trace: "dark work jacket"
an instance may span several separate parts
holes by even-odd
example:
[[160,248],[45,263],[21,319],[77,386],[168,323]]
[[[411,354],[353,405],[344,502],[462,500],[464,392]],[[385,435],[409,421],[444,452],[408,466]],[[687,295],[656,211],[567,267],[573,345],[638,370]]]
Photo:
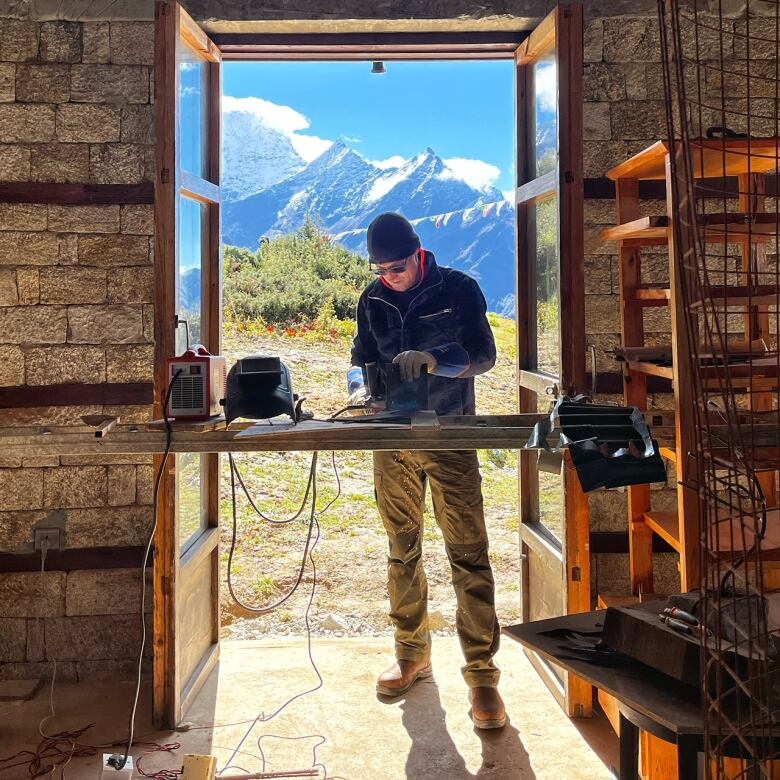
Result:
[[[378,278],[362,292],[357,308],[357,331],[353,343],[351,358],[352,366],[362,368],[368,363],[376,362],[381,366],[392,361],[401,352],[410,350],[429,351],[438,362],[433,375],[429,379],[429,406],[440,414],[475,414],[474,376],[486,372],[494,365],[496,357],[495,341],[486,316],[486,302],[477,282],[465,273],[450,268],[437,266],[433,253],[426,252],[426,274],[403,317],[393,301],[393,293]],[[363,384],[362,372],[353,368],[349,375],[350,392]]]

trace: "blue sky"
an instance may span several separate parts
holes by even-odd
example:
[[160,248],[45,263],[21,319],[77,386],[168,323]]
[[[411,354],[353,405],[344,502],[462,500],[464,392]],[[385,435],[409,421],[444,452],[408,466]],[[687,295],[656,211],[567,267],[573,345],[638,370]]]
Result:
[[382,162],[398,156],[408,159],[429,146],[451,167],[476,184],[492,184],[505,192],[514,186],[514,64],[504,60],[460,62],[386,62],[386,74],[371,74],[371,62],[342,62],[224,63],[225,108],[238,107],[233,98],[260,98],[251,104],[265,119],[289,135],[298,153],[311,160],[337,138],[344,137],[353,149],[369,160]]

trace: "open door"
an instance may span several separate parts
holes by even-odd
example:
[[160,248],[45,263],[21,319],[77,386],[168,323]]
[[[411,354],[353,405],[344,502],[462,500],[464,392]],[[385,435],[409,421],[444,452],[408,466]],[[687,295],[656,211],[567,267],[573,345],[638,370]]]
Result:
[[[214,355],[221,350],[220,163],[221,68],[219,51],[176,0],[155,0],[155,118],[156,142],[155,225],[155,417],[160,419],[166,390],[165,357],[184,352],[188,344],[202,344]],[[184,453],[169,456],[158,499],[154,568],[154,718],[157,728],[174,728],[217,660],[219,651],[219,454]]]
[[[557,397],[585,392],[585,350],[583,246],[582,115],[582,5],[568,3],[557,6],[518,49],[516,54],[518,139],[517,158],[517,308],[519,412],[548,412]],[[523,622],[590,610],[590,578],[587,501],[568,458],[539,457],[536,451],[520,452],[520,498]],[[591,690],[578,679],[534,655],[530,659],[569,715],[591,715]]]

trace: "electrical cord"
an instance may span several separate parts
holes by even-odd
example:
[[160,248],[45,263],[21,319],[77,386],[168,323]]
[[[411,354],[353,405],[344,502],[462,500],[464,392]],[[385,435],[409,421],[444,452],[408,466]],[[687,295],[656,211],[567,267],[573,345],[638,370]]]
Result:
[[127,762],[133,743],[134,724],[141,687],[142,665],[146,641],[145,603],[146,589],[146,570],[157,527],[159,489],[172,445],[172,430],[170,420],[168,416],[168,405],[173,388],[183,369],[178,369],[170,380],[165,397],[162,410],[166,429],[166,445],[162,460],[156,476],[153,493],[153,522],[146,547],[141,567],[141,593],[140,616],[142,640],[138,657],[137,680],[134,698],[129,721],[129,734],[124,754],[120,759],[117,755],[109,757],[109,762],[117,770],[123,769]]

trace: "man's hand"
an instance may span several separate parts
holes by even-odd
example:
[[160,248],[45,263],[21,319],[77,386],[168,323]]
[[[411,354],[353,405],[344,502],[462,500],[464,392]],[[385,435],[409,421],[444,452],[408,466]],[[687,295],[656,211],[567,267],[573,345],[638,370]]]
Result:
[[429,352],[410,350],[399,354],[393,359],[393,363],[399,365],[399,372],[402,381],[411,381],[420,377],[422,365],[427,365],[428,373],[432,373],[435,369],[437,363],[435,359]]
[[385,409],[386,405],[384,400],[370,400],[369,392],[367,387],[363,386],[355,390],[349,397],[347,402],[349,407],[360,407],[350,409],[345,413],[349,416],[369,415]]

